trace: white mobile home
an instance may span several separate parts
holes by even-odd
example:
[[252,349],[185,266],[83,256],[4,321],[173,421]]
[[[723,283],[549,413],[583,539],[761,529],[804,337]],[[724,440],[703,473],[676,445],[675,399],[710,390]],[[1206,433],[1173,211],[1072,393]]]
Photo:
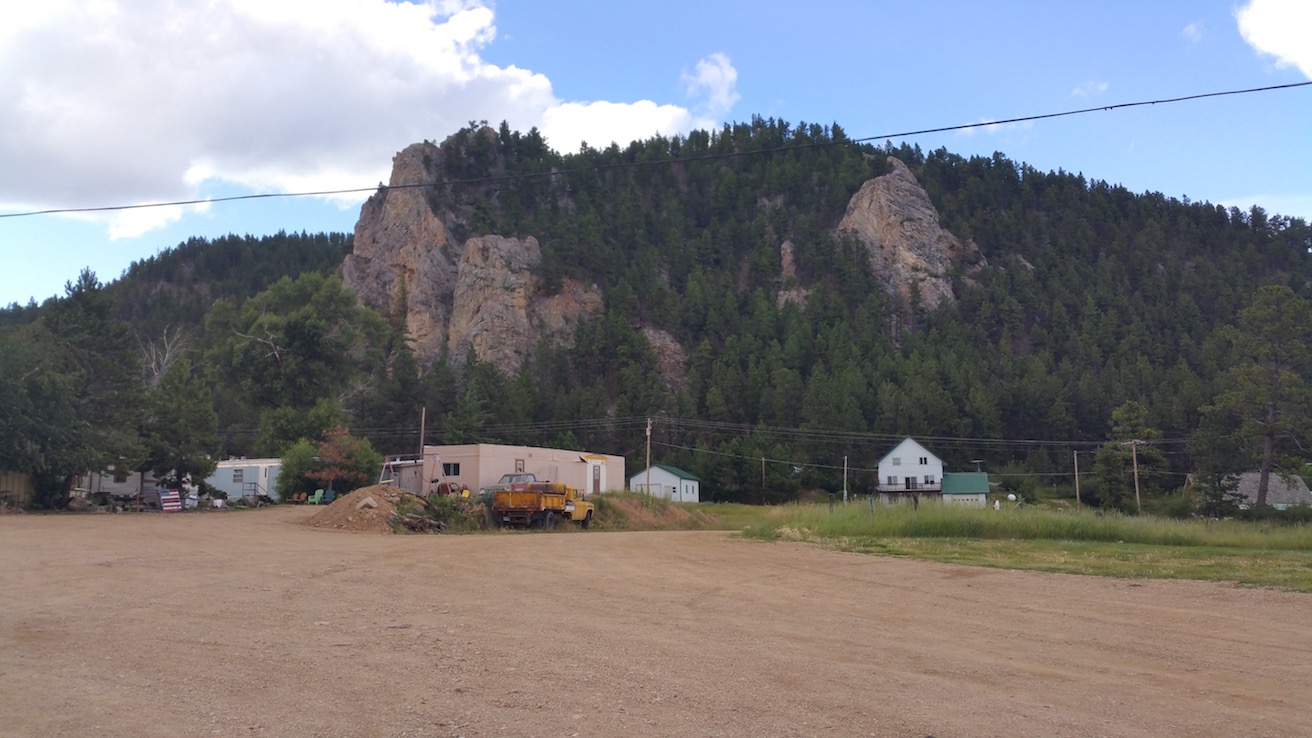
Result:
[[490,444],[468,444],[444,446],[425,446],[423,461],[425,492],[430,493],[442,482],[475,490],[494,484],[506,473],[533,473],[539,481],[561,482],[593,494],[621,488],[624,478],[624,458],[620,456],[547,448]]
[[205,480],[210,486],[227,494],[230,500],[235,501],[241,497],[253,502],[260,496],[265,496],[277,501],[279,498],[276,489],[277,478],[281,467],[281,459],[273,458],[259,459],[231,459],[217,462],[216,470]]

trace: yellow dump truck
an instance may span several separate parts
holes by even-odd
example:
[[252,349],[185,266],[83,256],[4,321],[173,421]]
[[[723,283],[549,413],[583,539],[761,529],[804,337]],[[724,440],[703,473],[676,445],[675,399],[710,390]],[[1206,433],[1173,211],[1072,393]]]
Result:
[[593,505],[585,499],[583,492],[562,483],[538,482],[532,474],[506,474],[499,483],[483,490],[490,512],[491,521],[494,525],[508,527],[553,529],[561,519],[575,522],[585,529],[590,527],[594,512]]

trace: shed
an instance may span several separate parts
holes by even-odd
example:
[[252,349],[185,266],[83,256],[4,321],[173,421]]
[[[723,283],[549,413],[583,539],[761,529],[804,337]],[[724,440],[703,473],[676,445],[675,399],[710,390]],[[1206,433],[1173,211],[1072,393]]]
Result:
[[700,479],[694,475],[676,467],[664,464],[652,464],[649,470],[645,469],[629,477],[628,488],[633,491],[643,491],[655,496],[678,502],[700,502]]
[[942,477],[942,497],[945,502],[964,504],[970,506],[983,507],[987,505],[987,497],[989,490],[988,474],[983,472],[961,472],[955,473],[945,472]]
[[35,498],[35,484],[33,478],[27,473],[5,470],[0,470],[0,506],[6,505],[21,508],[25,508],[31,506]]

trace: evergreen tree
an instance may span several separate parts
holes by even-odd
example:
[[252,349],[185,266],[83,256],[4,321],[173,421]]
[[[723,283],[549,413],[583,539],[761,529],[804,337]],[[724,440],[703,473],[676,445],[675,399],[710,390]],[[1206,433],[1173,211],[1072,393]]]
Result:
[[1227,373],[1224,390],[1217,400],[1216,407],[1235,416],[1239,423],[1235,436],[1253,455],[1258,463],[1260,476],[1255,505],[1259,508],[1265,506],[1271,473],[1282,470],[1292,475],[1305,463],[1297,454],[1305,448],[1302,443],[1312,438],[1312,309],[1312,305],[1284,285],[1270,285],[1258,290],[1251,304],[1239,313],[1237,326],[1228,332],[1234,346],[1235,363]]
[[161,377],[159,385],[148,393],[142,435],[147,447],[145,466],[153,471],[157,479],[168,480],[169,486],[180,486],[186,478],[197,482],[211,475],[216,467],[219,443],[218,422],[208,386],[193,371],[189,361],[182,359],[172,364]]

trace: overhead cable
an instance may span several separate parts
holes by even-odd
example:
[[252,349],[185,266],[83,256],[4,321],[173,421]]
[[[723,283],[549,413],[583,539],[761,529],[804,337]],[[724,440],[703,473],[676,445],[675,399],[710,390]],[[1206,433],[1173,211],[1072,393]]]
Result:
[[74,208],[56,208],[0,214],[0,219],[45,215],[121,211],[161,207],[172,207],[279,198],[321,197],[360,194],[389,189],[423,188],[467,184],[481,184],[566,175],[583,172],[707,161],[826,147],[866,143],[874,141],[907,138],[923,135],[1034,121],[1099,112],[1108,112],[1127,108],[1169,104],[1208,98],[1274,91],[1312,85],[1311,81],[1205,93],[1168,98],[1122,103],[1057,112],[867,136],[745,151],[735,151],[641,162],[627,162],[566,170],[443,180],[395,185],[278,193],[262,193],[150,203]]

